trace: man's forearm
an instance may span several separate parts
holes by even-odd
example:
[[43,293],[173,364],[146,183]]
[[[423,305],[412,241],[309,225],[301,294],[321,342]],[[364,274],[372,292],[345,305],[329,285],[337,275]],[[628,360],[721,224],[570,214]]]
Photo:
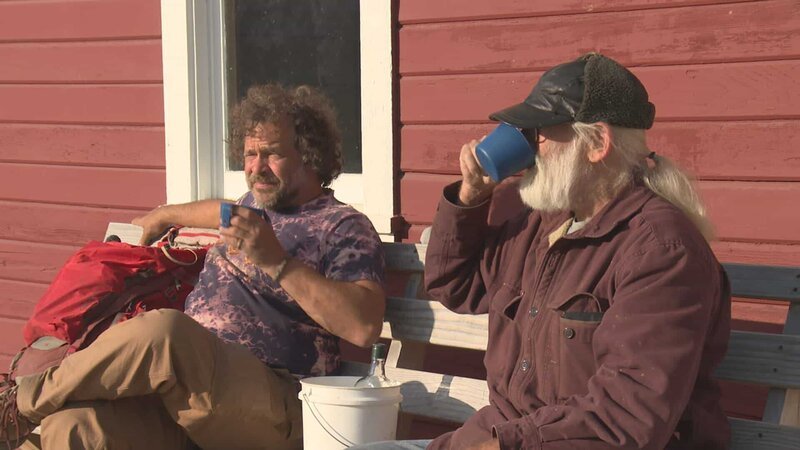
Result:
[[132,220],[133,224],[142,226],[143,233],[140,244],[145,245],[164,232],[165,228],[171,225],[179,225],[206,228],[217,228],[219,224],[219,208],[220,200],[202,200],[183,204],[163,205],[149,212],[145,215]]
[[[308,315],[328,331],[356,345],[364,347],[372,344],[380,334],[385,306],[385,299],[382,290],[377,283],[364,281],[358,282],[345,282],[330,280],[297,260],[289,260],[279,279],[281,286],[295,300]],[[271,271],[266,272],[272,276]]]
[[219,228],[220,200],[210,199],[181,204],[169,205],[165,205],[154,210],[160,217],[163,223],[168,224],[177,224],[186,226],[208,228]]

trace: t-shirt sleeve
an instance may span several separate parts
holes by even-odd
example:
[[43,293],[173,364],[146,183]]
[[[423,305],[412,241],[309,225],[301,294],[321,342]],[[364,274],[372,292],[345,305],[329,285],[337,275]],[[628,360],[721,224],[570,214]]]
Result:
[[324,276],[334,280],[349,282],[363,280],[369,280],[384,285],[385,279],[385,262],[380,239],[366,216],[356,213],[347,216],[338,222],[325,239],[323,263]]
[[247,191],[247,192],[240,196],[235,203],[238,205],[241,205],[253,207],[257,207],[254,200],[254,195],[253,197],[252,191]]

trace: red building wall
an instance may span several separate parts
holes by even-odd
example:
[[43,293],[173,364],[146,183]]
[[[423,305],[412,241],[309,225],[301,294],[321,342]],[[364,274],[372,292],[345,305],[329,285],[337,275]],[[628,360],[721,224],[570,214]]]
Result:
[[744,2],[669,0],[634,0],[606,3],[615,5],[614,10],[606,10],[602,2],[553,0],[545,1],[500,0],[492,2],[404,0],[400,4],[400,61],[402,213],[412,225],[411,239],[430,223],[437,197],[420,194],[438,188],[458,173],[457,155],[462,143],[491,131],[487,113],[522,100],[543,70],[592,49],[603,52],[631,67],[647,87],[657,108],[657,122],[648,139],[653,150],[671,157],[699,177],[701,190],[721,240],[715,249],[722,260],[800,265],[799,209],[795,206],[800,198],[800,133],[800,91],[795,80],[800,66],[800,6],[793,0]]
[[[601,51],[633,69],[647,87],[656,106],[656,123],[647,138],[652,149],[673,159],[696,175],[720,240],[712,246],[721,260],[780,265],[800,265],[800,124],[800,89],[796,80],[800,69],[800,4],[795,0],[744,1],[696,0],[632,0],[609,2],[582,0],[497,0],[492,2],[463,0],[401,0],[399,4],[399,50],[401,146],[400,210],[411,226],[408,241],[417,241],[421,231],[431,223],[441,186],[459,178],[458,155],[462,144],[489,132],[494,126],[486,119],[489,113],[522,100],[544,70],[588,51]],[[781,331],[787,308],[766,302],[737,302],[734,307],[735,328]],[[726,388],[728,411],[745,416],[760,415],[765,391]],[[428,369],[460,367],[464,374],[481,374],[480,358],[441,351],[429,354]]]
[[7,367],[10,358],[22,345],[20,329],[36,301],[67,257],[88,240],[101,238],[109,221],[126,221],[165,201],[164,144],[160,12],[159,0],[29,1],[0,2],[0,371]]

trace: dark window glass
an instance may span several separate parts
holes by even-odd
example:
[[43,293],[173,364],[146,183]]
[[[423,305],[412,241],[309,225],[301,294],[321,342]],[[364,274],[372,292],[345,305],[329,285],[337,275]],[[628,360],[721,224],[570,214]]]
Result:
[[[227,76],[228,92],[231,105],[239,101],[250,85],[277,82],[287,85],[307,84],[318,87],[331,97],[338,113],[338,120],[343,139],[344,173],[361,173],[361,125],[359,0],[278,0],[242,1],[229,0],[226,4]],[[229,163],[230,170],[242,170],[242,166]]]

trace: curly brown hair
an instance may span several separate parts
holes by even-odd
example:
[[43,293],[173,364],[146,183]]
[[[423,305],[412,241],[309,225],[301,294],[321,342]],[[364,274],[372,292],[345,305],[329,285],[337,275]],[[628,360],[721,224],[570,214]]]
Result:
[[245,98],[231,110],[228,144],[231,156],[235,162],[242,163],[245,137],[261,123],[276,123],[286,116],[292,121],[296,137],[295,144],[304,164],[312,169],[318,176],[323,186],[328,186],[342,171],[341,135],[337,123],[335,110],[327,96],[316,88],[305,85],[294,87],[285,87],[278,84],[267,84],[250,87]]

